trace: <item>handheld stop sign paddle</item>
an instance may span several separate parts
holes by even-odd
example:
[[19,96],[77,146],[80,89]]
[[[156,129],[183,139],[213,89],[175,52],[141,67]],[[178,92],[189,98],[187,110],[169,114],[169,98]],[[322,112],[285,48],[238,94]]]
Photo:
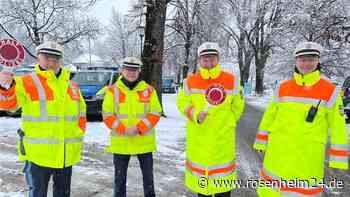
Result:
[[0,85],[8,89],[10,85],[3,77],[9,77],[14,74],[13,73],[13,69],[20,67],[24,61],[25,57],[25,53],[24,48],[21,43],[15,40],[11,39],[4,39],[0,40],[0,64],[3,68],[2,71],[2,75],[0,79]]
[[205,96],[206,94],[206,99],[208,103],[208,106],[207,106],[205,111],[208,111],[210,107],[222,104],[226,98],[226,94],[225,90],[223,86],[219,84],[214,84],[210,86],[209,86],[206,91]]

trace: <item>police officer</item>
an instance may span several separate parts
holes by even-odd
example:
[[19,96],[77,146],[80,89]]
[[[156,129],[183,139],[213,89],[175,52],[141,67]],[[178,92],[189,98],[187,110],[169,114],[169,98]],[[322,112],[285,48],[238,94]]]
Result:
[[[18,133],[20,134],[19,153],[20,159],[26,161],[24,170],[29,192],[29,197],[46,197],[50,178],[53,177],[53,197],[69,197],[70,193],[72,170],[72,166],[80,162],[81,154],[81,147],[85,130],[86,120],[86,105],[80,93],[79,86],[70,80],[70,72],[62,67],[63,47],[58,43],[49,41],[44,43],[37,47],[38,62],[33,73],[21,77],[7,78],[7,80],[12,86],[8,89],[4,88],[0,88],[0,109],[7,110],[11,110],[22,109],[22,130]],[[4,75],[0,72],[0,77]]]
[[[323,191],[322,183],[324,176],[324,165],[327,140],[328,140],[328,131],[330,131],[330,147],[327,152],[329,156],[329,167],[344,170],[348,169],[348,141],[347,130],[345,126],[344,114],[342,110],[342,100],[340,94],[340,87],[337,87],[330,81],[321,76],[320,65],[321,46],[314,42],[303,42],[297,46],[294,53],[296,64],[295,70],[292,78],[281,82],[274,95],[271,102],[267,108],[261,121],[254,146],[255,150],[266,151],[263,162],[263,166],[260,172],[260,178],[270,185],[261,185],[257,192],[260,197],[295,196],[321,196]],[[305,182],[297,181],[301,180]]]
[[155,197],[153,170],[153,153],[156,149],[155,127],[159,120],[162,109],[155,89],[140,78],[142,62],[138,58],[132,57],[128,57],[122,60],[122,69],[121,76],[116,83],[108,88],[103,103],[103,121],[110,130],[110,145],[106,150],[113,154],[113,159],[115,168],[114,183],[114,197],[126,197],[126,182],[128,165],[131,156],[136,156],[140,163],[143,179],[144,197]]
[[244,102],[242,97],[239,77],[231,73],[226,72],[222,70],[219,61],[220,50],[218,43],[206,42],[201,45],[198,50],[199,63],[200,65],[199,72],[189,76],[185,80],[177,98],[177,104],[179,111],[187,118],[186,131],[186,162],[185,183],[188,188],[200,197],[204,196],[229,197],[231,192],[234,188],[235,184],[219,184],[226,182],[233,182],[237,177],[236,164],[235,129],[244,107]]

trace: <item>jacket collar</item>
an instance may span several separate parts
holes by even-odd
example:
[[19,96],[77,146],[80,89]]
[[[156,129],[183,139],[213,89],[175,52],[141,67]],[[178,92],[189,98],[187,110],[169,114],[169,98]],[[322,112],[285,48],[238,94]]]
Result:
[[[52,70],[42,70],[39,65],[38,63],[36,66],[35,64],[35,73],[39,74],[41,76],[49,80],[56,79],[57,79],[57,78],[55,74]],[[64,81],[68,81],[70,78],[70,72],[66,69],[62,67],[61,68],[61,73],[59,77],[59,79],[63,79]]]
[[147,86],[147,85],[143,80],[139,81],[137,85],[131,90],[124,84],[122,80],[122,76],[120,76],[117,81],[116,84],[119,87],[126,91],[126,90],[129,91],[140,91],[144,90]]
[[293,75],[294,77],[295,82],[296,80],[297,85],[302,86],[312,86],[319,82],[321,78],[321,75],[319,70],[317,70],[313,72],[305,75],[296,72],[295,71]]
[[139,78],[135,81],[131,82],[127,80],[123,77],[122,76],[121,80],[125,86],[126,86],[131,90],[132,90],[140,83],[141,79]]
[[208,80],[209,79],[215,79],[219,77],[221,72],[221,68],[219,64],[214,67],[210,69],[206,69],[201,67],[199,69],[200,76],[204,79]]

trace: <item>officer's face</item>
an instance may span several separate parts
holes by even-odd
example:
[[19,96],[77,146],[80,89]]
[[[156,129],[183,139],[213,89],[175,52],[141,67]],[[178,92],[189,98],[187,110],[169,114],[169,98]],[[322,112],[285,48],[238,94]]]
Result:
[[218,55],[210,54],[206,55],[202,55],[200,58],[200,66],[206,69],[210,69],[214,67],[219,63],[219,59]]
[[140,68],[132,68],[124,67],[122,70],[122,76],[127,80],[131,82],[136,81],[139,77],[141,70]]
[[319,57],[315,56],[300,56],[296,58],[296,64],[297,68],[301,74],[307,74],[312,72],[316,70],[317,66],[319,63]]
[[44,54],[38,54],[38,62],[41,66],[43,68],[49,70],[53,70],[54,72],[58,71],[61,65],[61,58],[56,58],[58,57],[51,56]]

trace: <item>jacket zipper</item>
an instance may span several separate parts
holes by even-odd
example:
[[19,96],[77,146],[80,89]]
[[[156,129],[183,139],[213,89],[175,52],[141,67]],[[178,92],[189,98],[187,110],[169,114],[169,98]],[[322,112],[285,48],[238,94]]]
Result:
[[[67,167],[65,166],[66,158],[66,148],[65,135],[64,136],[65,132],[66,131],[63,131],[64,139],[63,137],[64,149],[64,153],[63,164],[63,168]],[[64,88],[66,89],[69,87]]]
[[66,156],[66,144],[64,141],[64,157],[63,164],[63,168],[65,168]]

